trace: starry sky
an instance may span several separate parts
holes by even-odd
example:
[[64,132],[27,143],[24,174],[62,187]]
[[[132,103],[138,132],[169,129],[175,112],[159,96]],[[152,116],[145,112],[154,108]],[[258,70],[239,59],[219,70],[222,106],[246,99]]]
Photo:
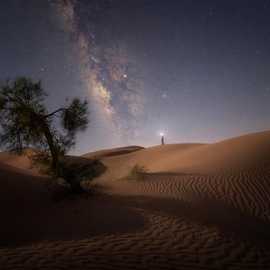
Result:
[[10,0],[0,2],[0,81],[21,76],[27,76],[41,81],[44,88],[49,94],[47,105],[52,110],[64,104],[66,98],[78,96],[89,100],[90,116],[90,124],[88,130],[78,136],[78,143],[73,153],[83,153],[98,149],[133,144],[146,146],[160,144],[159,132],[164,132],[167,143],[202,142],[213,142],[247,133],[270,129],[270,0],[211,0],[32,0]]

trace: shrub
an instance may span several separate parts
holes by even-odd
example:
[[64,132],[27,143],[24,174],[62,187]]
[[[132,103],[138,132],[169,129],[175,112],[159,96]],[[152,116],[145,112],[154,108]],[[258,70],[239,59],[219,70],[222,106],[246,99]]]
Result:
[[143,166],[136,164],[131,170],[127,178],[131,180],[144,180],[144,177],[147,172],[147,169]]
[[67,160],[67,159],[60,162],[61,166],[61,177],[66,180],[67,183],[71,186],[71,190],[76,193],[80,193],[84,190],[81,186],[81,181],[91,180],[96,177],[100,176],[102,174],[106,171],[106,168],[101,161],[97,160],[87,160],[79,158],[78,158],[74,160]]

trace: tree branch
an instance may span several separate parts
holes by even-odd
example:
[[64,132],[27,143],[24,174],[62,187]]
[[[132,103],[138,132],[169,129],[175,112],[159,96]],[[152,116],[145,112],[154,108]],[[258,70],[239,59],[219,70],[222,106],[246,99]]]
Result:
[[44,116],[44,118],[48,118],[59,112],[66,110],[66,108],[60,108]]

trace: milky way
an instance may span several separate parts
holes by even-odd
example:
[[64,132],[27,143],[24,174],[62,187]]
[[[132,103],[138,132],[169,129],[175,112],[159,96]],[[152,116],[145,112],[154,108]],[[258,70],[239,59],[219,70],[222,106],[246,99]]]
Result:
[[101,121],[111,128],[113,132],[124,138],[133,137],[136,133],[137,119],[143,115],[144,107],[143,87],[141,81],[136,78],[136,71],[134,71],[134,64],[130,58],[124,43],[118,42],[112,42],[108,44],[100,43],[96,36],[98,35],[96,26],[97,22],[106,10],[110,9],[110,5],[112,1],[97,1],[56,0],[51,2],[52,9],[56,12],[60,26],[71,35],[75,52],[76,51],[80,66],[80,77],[89,94],[89,98],[96,107]]

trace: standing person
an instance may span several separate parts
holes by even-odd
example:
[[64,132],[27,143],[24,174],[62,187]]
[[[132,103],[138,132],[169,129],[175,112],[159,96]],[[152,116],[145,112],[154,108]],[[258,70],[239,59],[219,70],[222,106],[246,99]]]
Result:
[[160,132],[159,134],[161,138],[161,145],[164,145],[165,143],[165,137],[164,139],[165,135],[164,132]]
[[161,145],[164,145],[165,144],[164,135],[163,133],[161,136]]

